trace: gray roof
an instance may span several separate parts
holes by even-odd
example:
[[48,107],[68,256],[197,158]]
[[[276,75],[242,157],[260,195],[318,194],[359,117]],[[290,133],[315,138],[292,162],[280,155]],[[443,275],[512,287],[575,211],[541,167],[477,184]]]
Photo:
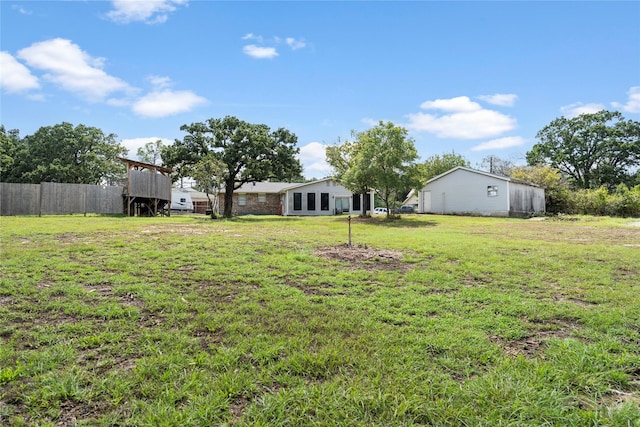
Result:
[[238,189],[234,191],[237,193],[278,193],[282,190],[288,187],[295,185],[295,183],[279,182],[253,182],[244,184]]
[[464,170],[470,172],[475,173],[486,176],[505,181],[512,182],[518,184],[522,184],[527,185],[532,187],[536,187],[543,188],[536,184],[516,179],[501,175],[499,175],[462,166],[458,166],[428,180],[427,183],[428,184],[441,178],[458,170]]
[[[286,190],[302,187],[308,185],[334,179],[332,178],[324,178],[326,179],[302,183],[280,182],[252,182],[243,184],[240,188],[233,191],[236,193],[262,193],[277,194]],[[192,189],[182,189],[182,191],[188,191],[192,193],[192,198],[201,196],[206,198],[206,194],[197,192]],[[220,194],[225,194],[224,186],[220,191]],[[193,193],[200,193],[196,195]]]

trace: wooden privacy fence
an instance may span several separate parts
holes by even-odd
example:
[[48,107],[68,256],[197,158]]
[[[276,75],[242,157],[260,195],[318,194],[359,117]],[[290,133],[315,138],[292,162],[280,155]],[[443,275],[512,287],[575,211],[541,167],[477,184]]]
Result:
[[124,189],[118,186],[107,186],[84,184],[73,184],[44,182],[39,184],[0,183],[0,215],[28,215],[85,213],[106,214],[123,214],[125,210]]

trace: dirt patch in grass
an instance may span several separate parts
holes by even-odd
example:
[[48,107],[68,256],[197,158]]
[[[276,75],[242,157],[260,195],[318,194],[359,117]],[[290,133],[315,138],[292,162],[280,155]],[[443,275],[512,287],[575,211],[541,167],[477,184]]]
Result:
[[569,338],[574,330],[578,329],[578,325],[574,322],[563,319],[555,319],[547,322],[540,322],[536,323],[537,328],[531,331],[527,337],[517,340],[508,340],[495,336],[490,337],[491,341],[499,344],[507,355],[514,356],[523,355],[529,357],[534,357],[546,344],[549,339],[556,338],[562,339]]
[[108,282],[104,282],[100,283],[83,285],[85,289],[87,289],[88,294],[94,295],[98,296],[102,298],[117,298],[122,305],[130,307],[139,307],[139,308],[144,306],[143,302],[137,298],[133,293],[119,294],[115,293],[113,289],[113,285]]
[[569,298],[563,296],[557,295],[552,297],[552,299],[557,302],[569,302],[578,305],[582,307],[591,307],[597,305],[597,303],[596,303],[578,298],[573,297]]
[[411,264],[407,264],[402,261],[403,253],[399,251],[387,250],[381,250],[365,246],[343,244],[341,245],[321,248],[314,250],[314,255],[327,259],[343,262],[351,264],[355,268],[375,269],[386,270],[398,270],[405,271],[411,269]]
[[151,225],[144,227],[140,233],[156,235],[154,234],[177,233],[189,235],[201,235],[206,234],[211,231],[201,225],[184,224],[180,224],[170,223],[172,224],[160,225]]
[[229,410],[232,417],[231,424],[232,426],[238,423],[243,415],[246,407],[250,404],[250,400],[245,397],[239,397],[233,401],[230,405]]

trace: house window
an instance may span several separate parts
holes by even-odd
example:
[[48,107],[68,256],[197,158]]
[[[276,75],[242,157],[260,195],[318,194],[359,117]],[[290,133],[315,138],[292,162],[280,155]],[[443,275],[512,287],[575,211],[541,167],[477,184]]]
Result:
[[488,186],[487,189],[487,196],[490,197],[497,197],[498,195],[498,186]]
[[312,211],[316,209],[315,202],[315,198],[316,194],[314,193],[307,193],[307,210],[308,210]]
[[329,209],[329,193],[321,193],[321,205],[320,209],[324,211],[328,211]]
[[238,205],[241,206],[246,206],[247,202],[247,198],[246,194],[239,194],[238,197]]
[[266,201],[266,194],[264,193],[259,193],[258,196],[258,202],[261,203],[265,203]]
[[293,210],[297,211],[302,210],[302,193],[293,193],[294,198],[293,201]]
[[180,198],[180,203],[186,203],[186,198]]
[[361,208],[361,195],[359,194],[355,194],[352,196],[352,200],[353,210],[355,211],[359,211]]

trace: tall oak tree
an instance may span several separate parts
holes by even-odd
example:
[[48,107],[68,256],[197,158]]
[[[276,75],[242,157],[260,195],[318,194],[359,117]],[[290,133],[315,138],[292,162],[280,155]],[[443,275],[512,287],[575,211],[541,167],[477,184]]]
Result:
[[187,176],[194,171],[194,166],[203,158],[208,156],[224,165],[221,172],[223,176],[216,178],[224,183],[225,195],[223,216],[229,218],[233,214],[233,193],[245,183],[269,180],[288,181],[301,180],[302,167],[296,156],[299,152],[296,135],[282,127],[272,132],[265,124],[251,124],[230,115],[220,119],[211,118],[206,121],[181,126],[181,130],[188,133],[185,137],[162,150],[162,157],[164,164],[177,170],[179,175]]
[[603,110],[592,114],[583,114],[573,118],[560,117],[554,120],[537,133],[538,142],[526,156],[529,165],[548,165],[558,169],[578,188],[597,188],[604,185],[611,189],[622,183],[632,186],[637,177],[637,171],[640,164],[640,122],[625,119],[620,112]]

